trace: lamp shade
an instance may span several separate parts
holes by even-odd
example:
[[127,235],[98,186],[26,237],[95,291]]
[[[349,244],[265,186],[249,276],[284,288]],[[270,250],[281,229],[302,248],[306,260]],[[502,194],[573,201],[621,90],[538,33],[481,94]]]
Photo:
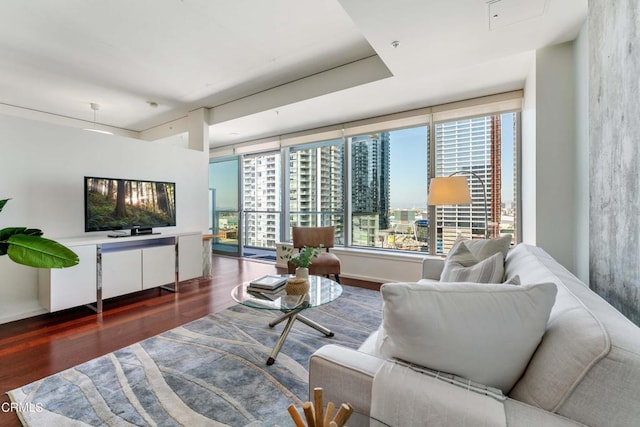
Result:
[[435,177],[431,179],[427,203],[429,205],[444,205],[467,204],[471,204],[471,198],[467,181],[467,178],[463,176],[451,176],[447,177]]

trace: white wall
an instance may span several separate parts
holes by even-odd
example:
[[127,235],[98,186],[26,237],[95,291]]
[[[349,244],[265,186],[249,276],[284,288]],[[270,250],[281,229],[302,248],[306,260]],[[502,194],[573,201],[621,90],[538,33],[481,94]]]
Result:
[[575,95],[573,57],[573,43],[564,43],[537,51],[536,59],[536,105],[536,158],[537,192],[536,197],[537,245],[545,249],[569,270],[574,271],[574,257],[573,253],[575,212]]
[[521,164],[521,190],[520,194],[522,211],[521,216],[522,234],[523,242],[536,245],[536,218],[535,214],[536,210],[536,157],[536,63],[534,58],[532,66],[525,83],[523,104],[521,117],[522,127]]
[[522,183],[523,197],[523,240],[543,248],[568,269],[574,271],[575,264],[574,253],[575,235],[576,165],[575,154],[576,136],[575,87],[573,42],[568,42],[536,51],[535,66],[526,82],[523,115]]
[[[208,153],[118,136],[105,135],[33,121],[0,115],[0,199],[12,198],[0,214],[0,228],[12,226],[25,226],[43,229],[46,237],[57,238],[84,235],[84,176],[99,176],[176,182],[176,198],[177,226],[156,230],[161,232],[206,231],[208,226]],[[40,310],[37,301],[37,275],[35,269],[15,265],[4,255],[0,260],[0,318],[5,318],[8,311],[21,301],[25,312]]]
[[589,214],[590,210],[589,195],[589,61],[588,25],[586,22],[574,43],[574,52],[575,62],[574,66],[576,102],[576,134],[575,157],[576,164],[575,233],[574,251],[575,263],[575,273],[584,283],[589,284],[589,274],[590,270],[589,261]]

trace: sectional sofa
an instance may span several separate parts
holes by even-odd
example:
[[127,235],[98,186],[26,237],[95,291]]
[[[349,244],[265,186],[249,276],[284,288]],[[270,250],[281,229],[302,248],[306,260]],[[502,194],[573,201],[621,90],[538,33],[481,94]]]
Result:
[[438,282],[446,260],[432,258],[426,259],[422,283],[383,284],[384,312],[382,325],[357,351],[331,344],[320,348],[310,359],[309,388],[323,387],[326,399],[336,402],[350,402],[357,413],[349,425],[518,426],[640,426],[640,329],[563,267],[541,248],[525,244],[520,244],[507,252],[504,261],[503,280],[514,279],[518,284],[451,284]]

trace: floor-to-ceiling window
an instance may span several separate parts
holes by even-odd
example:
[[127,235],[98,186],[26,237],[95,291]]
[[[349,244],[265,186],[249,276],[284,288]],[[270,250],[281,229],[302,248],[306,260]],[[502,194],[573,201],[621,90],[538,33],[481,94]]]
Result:
[[459,236],[474,239],[493,237],[507,233],[513,234],[515,244],[516,238],[515,225],[517,192],[515,152],[518,132],[517,125],[519,121],[518,113],[508,113],[467,118],[435,123],[435,176],[447,176],[455,173],[467,176],[472,202],[468,205],[437,206],[436,211],[436,229],[437,253],[447,253]]
[[336,244],[344,244],[344,144],[343,139],[305,145],[290,148],[288,157],[289,211],[289,226],[303,226],[307,227],[324,226],[336,226]]
[[[519,105],[522,93],[514,92],[402,113],[282,136],[268,142],[270,148],[280,147],[278,151],[251,153],[251,144],[243,143],[239,161],[242,243],[246,250],[275,248],[277,242],[289,242],[291,226],[336,226],[336,245],[377,250],[446,253],[459,235],[475,239],[507,233],[514,234],[514,243],[518,241],[518,193]],[[448,206],[427,206],[428,186],[431,178],[455,174],[466,175],[471,194],[472,204]],[[256,152],[264,148],[265,142],[256,142]]]
[[350,149],[351,203],[351,243],[354,246],[428,252],[428,212],[426,202],[428,175],[428,126],[416,127],[357,135],[349,138]]
[[211,162],[209,168],[210,200],[210,230],[214,237],[212,243],[212,250],[217,253],[240,255],[239,232],[240,219],[238,170],[239,164],[238,157]]
[[244,156],[241,161],[242,167],[242,214],[244,227],[243,232],[243,245],[247,248],[264,248],[275,249],[276,243],[281,240],[280,225],[282,202],[281,167],[281,155],[279,151]]

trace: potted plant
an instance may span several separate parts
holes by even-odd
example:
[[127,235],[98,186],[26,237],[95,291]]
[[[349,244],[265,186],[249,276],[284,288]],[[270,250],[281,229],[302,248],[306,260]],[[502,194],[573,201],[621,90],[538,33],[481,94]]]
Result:
[[[52,240],[41,237],[43,234],[42,230],[23,227],[9,227],[0,229],[0,256],[4,255],[8,255],[11,260],[19,264],[39,268],[62,268],[74,266],[79,263],[79,258],[75,253],[63,245]],[[0,200],[0,213],[6,204],[11,199]]]
[[304,246],[299,252],[294,252],[294,248],[287,246],[282,247],[283,253],[281,258],[293,264],[296,268],[296,276],[300,278],[304,278],[308,277],[308,269],[310,264],[312,263],[312,259],[317,257],[320,253],[321,248]]

